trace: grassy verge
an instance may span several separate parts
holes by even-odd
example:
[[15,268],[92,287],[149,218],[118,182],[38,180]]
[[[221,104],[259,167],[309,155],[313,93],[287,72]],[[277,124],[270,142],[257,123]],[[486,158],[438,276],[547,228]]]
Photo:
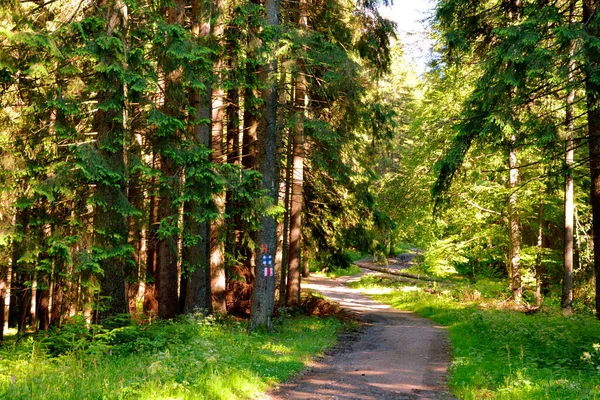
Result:
[[216,322],[205,318],[187,318],[178,322],[158,323],[148,326],[129,325],[109,332],[89,333],[82,324],[75,324],[60,333],[28,338],[17,343],[7,343],[0,351],[0,397],[14,399],[236,399],[251,398],[302,369],[307,360],[332,345],[341,326],[338,320],[306,317],[285,320],[274,334],[246,333],[245,324],[230,320]]
[[600,322],[591,317],[581,315],[566,317],[553,310],[546,310],[530,315],[509,309],[499,299],[508,297],[504,286],[496,282],[482,281],[475,283],[458,282],[452,289],[429,289],[425,291],[423,287],[408,286],[369,276],[356,284],[364,288],[391,287],[396,289],[384,294],[372,294],[375,298],[400,309],[411,310],[438,323],[448,327],[452,350],[452,364],[450,369],[449,384],[454,395],[462,399],[595,399],[600,397]]

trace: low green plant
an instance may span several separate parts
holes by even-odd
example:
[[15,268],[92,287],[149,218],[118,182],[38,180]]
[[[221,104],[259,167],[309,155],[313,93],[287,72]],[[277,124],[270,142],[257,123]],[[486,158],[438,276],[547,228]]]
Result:
[[247,333],[246,323],[228,318],[217,318],[194,315],[174,321],[158,321],[150,325],[130,324],[100,332],[78,320],[65,330],[43,333],[38,337],[31,336],[18,342],[7,339],[0,351],[0,397],[14,399],[159,399],[167,398],[190,399],[234,399],[251,398],[302,369],[309,358],[319,354],[334,343],[342,323],[337,320],[300,316],[288,320],[273,333]]
[[321,273],[328,277],[335,277],[356,275],[361,272],[360,268],[356,266],[353,262],[363,257],[363,256],[360,252],[353,250],[348,250],[343,252],[325,253],[315,260],[312,260],[310,264],[310,271],[314,273]]
[[600,375],[598,371],[600,360],[600,323],[590,315],[563,316],[557,309],[546,308],[531,314],[505,307],[510,296],[508,285],[488,280],[478,282],[463,280],[448,287],[428,288],[424,286],[408,286],[381,278],[365,277],[357,285],[367,287],[381,286],[398,288],[390,293],[373,296],[378,300],[385,302],[398,309],[411,310],[440,324],[447,326],[452,348],[452,362],[449,375],[449,384],[454,395],[462,399],[583,399],[600,398]]

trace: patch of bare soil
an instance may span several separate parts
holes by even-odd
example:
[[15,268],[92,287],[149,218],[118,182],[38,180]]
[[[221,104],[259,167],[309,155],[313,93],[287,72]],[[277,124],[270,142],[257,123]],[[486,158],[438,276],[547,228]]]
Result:
[[312,277],[303,284],[304,288],[317,292],[340,304],[343,309],[356,314],[365,323],[359,331],[343,335],[334,349],[312,365],[309,369],[265,396],[264,399],[351,399],[355,400],[396,399],[451,399],[446,384],[446,375],[450,360],[448,341],[445,329],[413,313],[395,310],[386,305],[374,301],[346,286],[346,282],[357,277],[333,279]]

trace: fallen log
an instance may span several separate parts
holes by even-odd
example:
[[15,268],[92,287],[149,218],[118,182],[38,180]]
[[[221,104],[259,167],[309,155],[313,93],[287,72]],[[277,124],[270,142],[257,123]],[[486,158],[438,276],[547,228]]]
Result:
[[441,279],[409,273],[391,269],[390,268],[377,266],[370,262],[363,260],[353,262],[359,267],[379,272],[411,279],[416,280],[423,280],[425,281],[442,283],[445,282]]

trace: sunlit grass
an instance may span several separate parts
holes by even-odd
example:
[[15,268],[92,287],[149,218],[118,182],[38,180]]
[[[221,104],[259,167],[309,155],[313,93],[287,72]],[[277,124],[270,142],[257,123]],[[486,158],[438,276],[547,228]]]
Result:
[[600,343],[600,322],[588,315],[564,316],[557,310],[548,309],[529,315],[506,306],[506,299],[509,295],[506,283],[488,280],[477,282],[457,282],[451,287],[437,288],[406,285],[375,277],[366,277],[355,285],[365,287],[372,294],[376,287],[388,289],[387,293],[370,295],[376,299],[389,304],[398,309],[411,310],[440,324],[448,327],[452,350],[452,361],[449,377],[449,384],[454,395],[462,399],[591,399],[600,398],[600,346],[593,347],[595,343]]
[[254,397],[302,369],[309,360],[334,344],[341,323],[334,319],[299,317],[278,322],[276,331],[272,334],[256,333],[246,334],[246,323],[236,321],[212,322],[191,319],[149,328],[131,328],[125,343],[109,344],[98,352],[92,346],[83,351],[69,351],[56,357],[50,357],[37,339],[29,338],[18,343],[8,343],[0,352],[0,397],[14,399],[243,399]]
[[347,268],[344,268],[336,269],[322,273],[325,276],[329,278],[336,278],[344,276],[351,276],[356,275],[362,272],[362,271],[358,266],[354,265],[351,266]]

